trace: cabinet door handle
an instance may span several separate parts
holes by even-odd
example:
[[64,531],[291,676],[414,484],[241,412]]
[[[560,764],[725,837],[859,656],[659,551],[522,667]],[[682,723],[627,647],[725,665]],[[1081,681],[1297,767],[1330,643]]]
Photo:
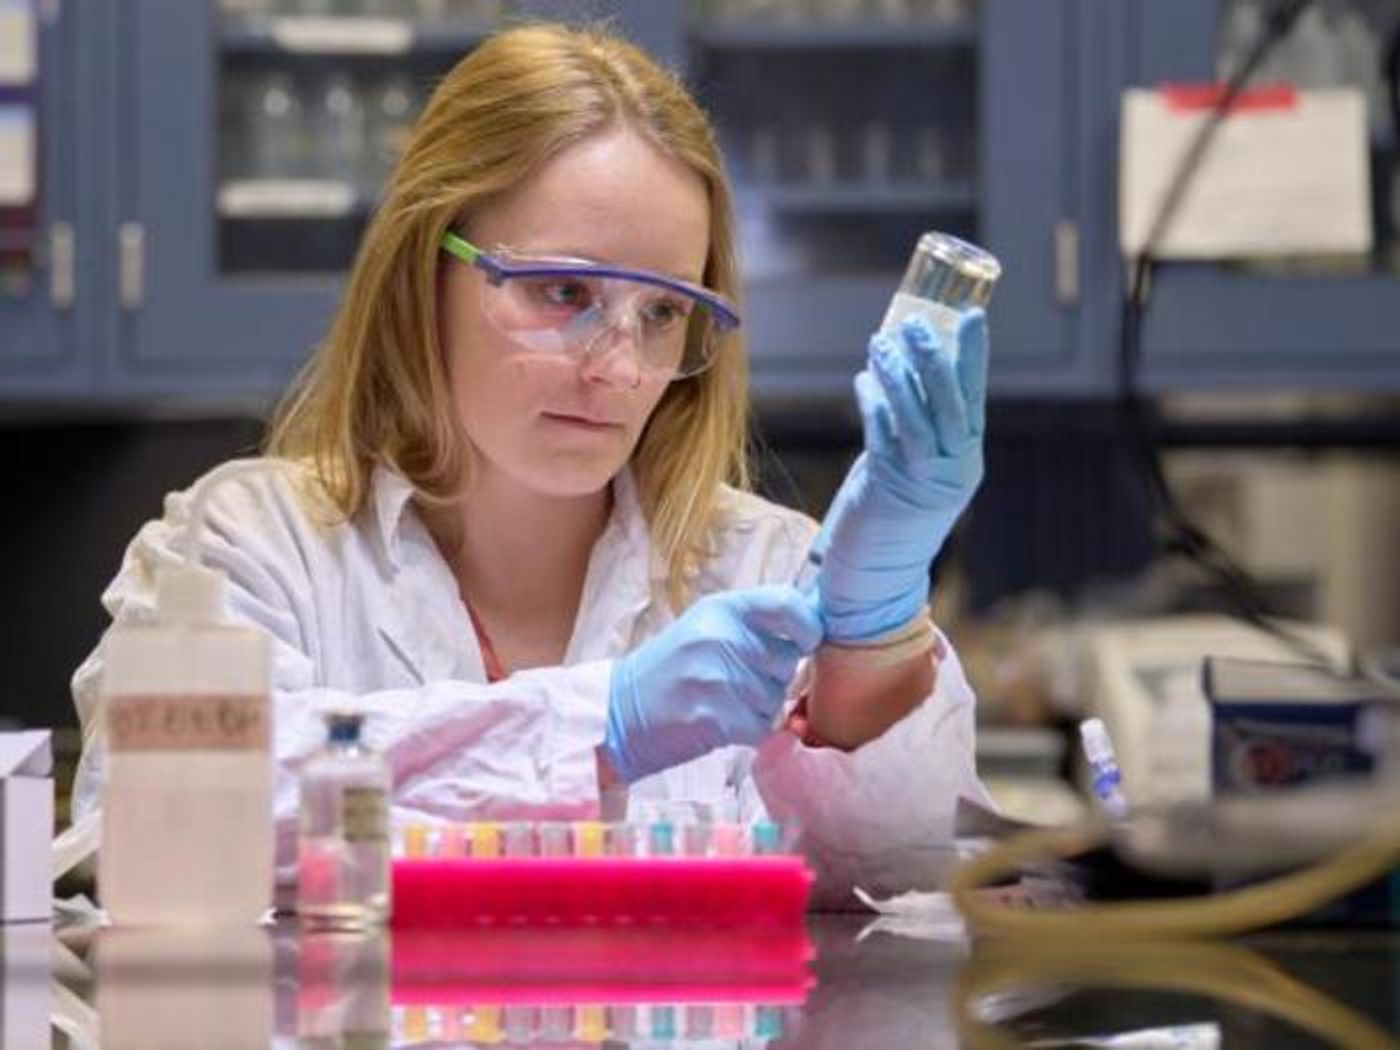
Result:
[[1070,306],[1078,303],[1080,296],[1079,230],[1076,221],[1062,218],[1056,223],[1054,233],[1055,273],[1055,290],[1057,301],[1062,305]]
[[59,310],[69,310],[74,304],[76,294],[75,273],[75,233],[71,223],[55,222],[50,226],[49,234],[50,296],[52,305]]
[[119,252],[119,268],[118,272],[119,298],[122,308],[135,311],[141,307],[144,297],[144,230],[141,224],[133,222],[121,224],[118,232]]

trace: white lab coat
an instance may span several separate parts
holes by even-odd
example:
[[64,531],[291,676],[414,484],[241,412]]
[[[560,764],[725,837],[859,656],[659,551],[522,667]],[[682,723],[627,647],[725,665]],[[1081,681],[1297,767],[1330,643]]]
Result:
[[[366,738],[386,755],[393,771],[393,818],[397,824],[493,819],[701,818],[795,822],[818,878],[814,904],[850,906],[853,883],[875,894],[936,886],[950,864],[954,809],[959,797],[986,800],[974,770],[974,698],[952,649],[943,643],[934,693],[886,734],[853,752],[808,747],[781,731],[757,749],[733,745],[600,797],[594,751],[603,739],[612,661],[674,619],[665,597],[665,569],[653,552],[630,472],[615,479],[612,517],[592,553],[576,622],[562,666],[521,671],[488,685],[478,642],[449,567],[415,511],[410,483],[386,469],[376,471],[367,503],[351,521],[332,525],[306,503],[292,465],[283,463],[264,473],[229,478],[212,494],[204,535],[205,562],[228,573],[228,617],[264,628],[274,639],[275,811],[279,888],[292,884],[299,766],[323,742],[322,708],[350,704],[369,713]],[[809,518],[751,495],[728,491],[714,554],[692,581],[698,593],[793,580],[817,528]],[[189,510],[190,494],[169,494],[163,518],[141,528],[102,599],[115,624],[149,622],[154,616],[154,570],[177,556],[173,545]],[[103,742],[98,709],[104,646],[101,642],[73,676],[73,693],[85,738],[74,791],[75,816],[98,805]]]

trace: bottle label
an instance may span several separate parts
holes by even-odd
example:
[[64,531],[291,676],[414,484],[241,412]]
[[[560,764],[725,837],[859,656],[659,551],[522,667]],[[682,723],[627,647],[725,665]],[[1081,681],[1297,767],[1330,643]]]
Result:
[[205,750],[227,751],[268,750],[270,739],[267,697],[257,695],[160,695],[125,695],[109,699],[106,706],[106,723],[108,746],[110,752]]
[[389,836],[389,811],[386,793],[381,787],[346,787],[342,796],[342,834],[345,841],[387,841]]

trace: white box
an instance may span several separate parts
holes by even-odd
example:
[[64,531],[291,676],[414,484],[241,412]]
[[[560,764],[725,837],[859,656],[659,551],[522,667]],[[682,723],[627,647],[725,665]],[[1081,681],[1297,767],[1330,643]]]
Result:
[[[1255,96],[1279,101],[1243,104],[1223,121],[1153,251],[1159,259],[1210,259],[1304,255],[1359,255],[1372,250],[1369,134],[1364,95],[1353,88],[1293,92],[1281,88]],[[1121,250],[1128,258],[1142,252],[1170,184],[1202,125],[1210,118],[1210,107],[1177,102],[1193,93],[1184,87],[1157,90],[1131,89],[1123,93],[1120,147],[1119,229]]]
[[0,734],[0,922],[50,921],[52,910],[52,846],[54,811],[54,791],[50,737],[48,730]]
[[54,942],[51,927],[45,922],[0,927],[0,1045],[6,1050],[48,1050],[53,1044],[50,1028],[53,1006],[52,955]]

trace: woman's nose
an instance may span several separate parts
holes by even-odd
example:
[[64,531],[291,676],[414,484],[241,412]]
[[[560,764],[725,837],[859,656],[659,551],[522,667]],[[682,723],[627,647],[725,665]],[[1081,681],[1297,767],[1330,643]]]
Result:
[[605,325],[589,343],[582,358],[581,367],[586,378],[631,390],[639,385],[642,376],[641,357],[641,335],[637,319],[630,314]]

